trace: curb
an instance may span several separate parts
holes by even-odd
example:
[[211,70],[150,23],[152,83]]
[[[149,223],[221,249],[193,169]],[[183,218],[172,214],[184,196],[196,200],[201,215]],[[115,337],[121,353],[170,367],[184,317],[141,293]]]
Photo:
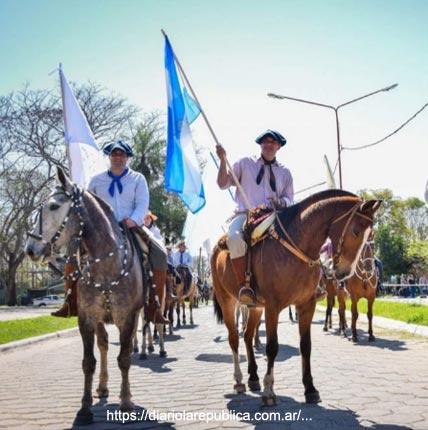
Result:
[[29,338],[11,342],[1,345],[0,346],[0,353],[3,352],[14,349],[33,344],[52,339],[62,337],[69,337],[78,334],[80,328],[77,327],[43,335]]
[[[411,334],[426,337],[428,337],[428,326],[423,326],[414,324],[406,323],[402,321],[394,320],[378,316],[373,315],[373,325],[383,328],[388,329],[411,333]],[[321,305],[317,305],[316,309],[325,313],[326,307]],[[367,318],[366,314],[359,314],[359,318],[363,315],[362,321],[367,323]],[[352,318],[352,313],[347,310],[346,315],[347,318]]]

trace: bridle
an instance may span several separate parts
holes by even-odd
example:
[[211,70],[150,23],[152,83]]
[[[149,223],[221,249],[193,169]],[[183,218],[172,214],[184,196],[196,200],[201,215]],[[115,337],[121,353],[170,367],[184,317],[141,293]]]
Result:
[[[372,246],[374,242],[372,241],[367,241],[364,247],[369,248],[372,252],[373,257],[367,258],[363,258],[364,248],[358,261],[355,273],[355,276],[359,279],[364,283],[367,283],[373,288],[377,287],[373,282],[376,275],[376,270],[374,254]],[[364,261],[371,261],[371,270],[369,271],[365,270],[364,265]]]
[[38,234],[34,234],[33,232],[27,232],[27,236],[28,236],[38,241],[44,241],[52,247],[57,242],[66,226],[72,212],[75,211],[79,219],[80,230],[75,238],[80,244],[83,233],[83,229],[82,200],[83,191],[76,185],[74,185],[72,193],[70,193],[65,190],[58,191],[50,195],[51,198],[57,195],[66,195],[71,201],[71,203],[68,211],[59,227],[50,240],[43,240],[43,204],[36,209],[38,224]]
[[[120,227],[123,237],[123,244],[117,246],[115,250],[108,253],[103,257],[90,259],[89,257],[85,259],[86,265],[86,269],[85,273],[81,268],[77,256],[82,238],[84,225],[82,199],[83,195],[83,191],[78,185],[74,184],[71,193],[63,189],[50,195],[50,198],[56,195],[65,195],[72,201],[68,211],[56,232],[49,241],[45,241],[52,249],[61,236],[73,212],[77,214],[79,225],[79,232],[69,240],[73,243],[73,255],[64,255],[66,263],[75,264],[76,268],[73,272],[63,279],[69,279],[76,281],[80,276],[86,285],[92,285],[98,289],[103,284],[95,282],[91,275],[90,266],[113,256],[118,252],[124,250],[122,265],[119,276],[116,280],[110,282],[111,287],[118,285],[123,277],[128,277],[132,263],[133,255],[128,260],[128,249],[127,245],[128,241],[123,226]],[[44,241],[43,236],[43,205],[37,209],[38,223],[38,234],[27,232],[28,236],[38,241]]]
[[[287,241],[280,237],[276,231],[273,224],[270,228],[268,234],[279,242],[283,246],[304,262],[310,267],[320,264],[320,258],[314,260],[307,256],[303,251],[298,248],[284,227],[279,217],[277,215],[276,220],[281,230],[289,241]],[[351,222],[355,215],[359,216],[373,223],[373,218],[372,218],[361,213],[358,210],[362,202],[360,199],[352,208],[340,216],[333,220],[332,225],[349,216],[343,229],[336,252],[333,257],[333,261],[335,265],[340,263],[343,245],[345,236]]]
[[359,216],[367,220],[372,223],[374,219],[359,212],[358,213],[358,209],[363,201],[358,201],[353,207],[342,215],[335,219],[332,224],[336,223],[349,215],[349,217],[346,222],[341,235],[338,245],[337,250],[333,257],[333,263],[336,267],[340,263],[344,239],[350,224],[355,215]]

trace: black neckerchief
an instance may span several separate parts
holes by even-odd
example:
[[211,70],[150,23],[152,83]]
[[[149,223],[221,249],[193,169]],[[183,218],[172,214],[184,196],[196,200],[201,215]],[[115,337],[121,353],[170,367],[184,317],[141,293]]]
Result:
[[262,165],[257,176],[256,181],[256,182],[258,186],[261,182],[263,178],[265,171],[265,166],[269,166],[270,175],[269,179],[269,183],[271,188],[273,192],[276,192],[276,180],[272,169],[272,165],[276,162],[276,158],[270,161],[266,160],[262,155],[261,157],[262,159],[264,164],[262,164]]

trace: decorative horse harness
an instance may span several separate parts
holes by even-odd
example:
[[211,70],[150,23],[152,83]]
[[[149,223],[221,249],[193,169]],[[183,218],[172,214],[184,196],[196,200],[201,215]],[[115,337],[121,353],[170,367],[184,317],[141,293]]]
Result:
[[[82,202],[83,192],[79,186],[73,184],[73,189],[72,193],[63,190],[53,193],[51,197],[58,195],[65,195],[72,201],[69,209],[58,229],[49,241],[45,241],[55,253],[59,253],[55,246],[70,218],[72,212],[75,212],[79,220],[79,230],[77,234],[70,239],[70,244],[67,251],[72,253],[64,256],[66,264],[74,264],[75,270],[62,279],[76,281],[80,278],[87,286],[102,287],[102,284],[94,281],[90,270],[91,266],[112,257],[123,250],[123,259],[119,276],[116,280],[110,282],[109,287],[101,289],[102,294],[106,295],[106,310],[110,313],[110,302],[109,297],[112,292],[111,288],[118,285],[123,278],[129,276],[130,271],[133,259],[133,247],[131,246],[132,256],[128,260],[128,243],[133,242],[135,247],[140,246],[141,241],[131,239],[129,230],[126,227],[119,224],[122,235],[122,243],[109,253],[102,257],[92,259],[88,257],[84,258],[86,267],[82,269],[79,256],[84,224],[82,212],[83,212]],[[43,236],[43,206],[41,205],[36,211],[38,223],[38,235],[27,231],[27,235],[38,241],[44,241]],[[154,290],[155,303],[160,307],[159,299],[155,285],[153,281],[153,272],[150,267],[148,271],[151,285]],[[142,255],[149,253],[147,244],[141,251],[140,261],[144,267]],[[148,306],[148,297],[147,288],[144,288],[144,304]],[[143,285],[146,286],[145,278],[143,273]]]

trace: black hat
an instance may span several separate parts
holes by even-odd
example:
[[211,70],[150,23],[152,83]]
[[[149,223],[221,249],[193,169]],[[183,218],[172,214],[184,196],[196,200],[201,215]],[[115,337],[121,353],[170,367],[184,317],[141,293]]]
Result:
[[274,130],[269,129],[263,133],[256,138],[255,141],[256,143],[261,144],[263,139],[267,136],[271,136],[272,138],[276,140],[280,143],[281,147],[285,145],[287,141],[286,140],[278,131],[274,131]]
[[132,157],[134,155],[132,149],[128,144],[120,140],[107,145],[103,148],[103,153],[107,155],[109,155],[116,149],[118,149],[124,152],[128,157]]

